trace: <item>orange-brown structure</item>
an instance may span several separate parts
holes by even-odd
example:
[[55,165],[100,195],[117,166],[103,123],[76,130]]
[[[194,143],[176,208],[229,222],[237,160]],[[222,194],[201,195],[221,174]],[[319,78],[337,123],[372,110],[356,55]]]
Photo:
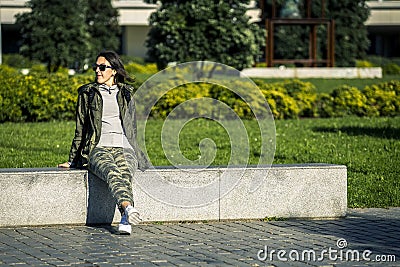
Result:
[[[334,39],[335,24],[333,19],[325,18],[325,12],[324,8],[325,4],[325,0],[321,0],[321,13],[319,18],[312,17],[311,10],[311,0],[304,0],[306,7],[306,18],[282,18],[277,16],[277,8],[276,1],[272,0],[272,8],[271,13],[267,15],[265,1],[260,0],[260,7],[262,11],[262,19],[265,20],[265,26],[267,31],[266,42],[266,63],[269,68],[277,64],[292,64],[299,63],[305,66],[315,67],[320,65],[324,65],[327,67],[333,67],[335,63],[334,48],[335,50],[335,37]],[[309,34],[309,58],[301,59],[274,59],[274,31],[276,26],[283,26],[285,25],[296,25],[309,26],[310,29]],[[326,25],[327,30],[326,49],[326,58],[317,58],[317,27],[320,25]]]

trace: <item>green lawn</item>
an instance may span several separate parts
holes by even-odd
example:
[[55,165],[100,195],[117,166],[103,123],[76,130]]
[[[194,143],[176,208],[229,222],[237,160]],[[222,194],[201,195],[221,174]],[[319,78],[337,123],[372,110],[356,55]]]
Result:
[[[275,121],[276,127],[276,152],[273,164],[296,163],[311,163],[320,162],[346,165],[348,169],[348,197],[349,207],[377,207],[400,206],[400,117],[390,118],[368,118],[348,117],[346,118],[316,119],[282,120]],[[50,122],[46,123],[2,123],[0,130],[0,168],[51,167],[67,160],[69,148],[73,134],[74,122]],[[202,139],[209,138],[214,141],[218,150],[213,165],[226,165],[229,159],[230,151],[229,135],[223,128],[216,123],[208,120],[194,120],[186,125],[180,133],[180,148],[184,156],[191,160],[195,160],[200,158],[199,144]],[[150,120],[146,128],[146,143],[149,155],[154,165],[170,165],[164,154],[161,145],[160,131],[162,127],[162,121]],[[250,164],[256,164],[258,159],[260,142],[259,133],[256,121],[245,121],[250,143]]]

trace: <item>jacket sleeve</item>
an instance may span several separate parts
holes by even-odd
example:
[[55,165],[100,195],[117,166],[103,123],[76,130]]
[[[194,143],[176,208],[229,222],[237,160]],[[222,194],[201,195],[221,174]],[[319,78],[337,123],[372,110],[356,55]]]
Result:
[[85,141],[84,138],[85,132],[84,134],[85,128],[87,111],[86,104],[85,95],[83,92],[79,91],[77,103],[76,108],[76,123],[74,136],[70,150],[69,158],[69,162],[71,162],[71,167],[75,167],[78,163],[80,160],[81,153],[80,153]]

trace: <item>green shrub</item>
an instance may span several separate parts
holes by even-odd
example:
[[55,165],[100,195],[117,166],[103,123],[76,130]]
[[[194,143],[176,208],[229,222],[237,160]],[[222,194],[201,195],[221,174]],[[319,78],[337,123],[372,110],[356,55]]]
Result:
[[299,116],[302,117],[314,117],[318,115],[317,99],[317,95],[315,86],[309,82],[303,82],[296,79],[294,80],[287,80],[283,82],[271,83],[266,83],[260,80],[255,80],[255,82],[267,99],[274,117],[276,113],[279,118],[294,118]]
[[0,76],[3,77],[7,77],[14,76],[18,74],[18,71],[14,68],[7,65],[0,65]]
[[370,56],[369,55],[368,60],[372,65],[377,67],[381,67],[384,75],[396,75],[400,74],[400,62],[398,59],[394,58],[391,59],[383,57],[377,56]]
[[362,116],[367,115],[367,99],[365,95],[357,88],[346,85],[342,85],[334,90],[331,94],[333,101],[333,108],[334,112],[333,116],[338,117],[348,115],[353,115]]
[[[317,94],[315,86],[309,82],[303,82],[299,80],[289,80],[281,82],[269,83],[259,80],[254,81],[260,89],[263,97],[254,93],[250,88],[255,87],[253,83],[239,80],[225,81],[230,89],[216,84],[204,83],[193,83],[181,85],[179,76],[185,77],[185,73],[179,73],[175,78],[168,81],[164,88],[172,88],[162,96],[156,96],[157,92],[149,82],[148,91],[142,102],[146,102],[146,98],[157,97],[158,101],[151,109],[151,117],[158,118],[165,118],[179,105],[180,111],[173,113],[175,117],[187,118],[195,114],[199,116],[210,116],[218,118],[233,118],[234,114],[244,119],[254,119],[253,109],[262,106],[266,100],[275,119],[283,119],[303,117],[337,117],[350,115],[365,116],[400,116],[400,81],[393,81],[367,86],[362,90],[346,85],[339,86],[329,94]],[[3,86],[0,92],[0,122],[10,121],[14,122],[62,120],[74,120],[78,87],[89,82],[93,81],[93,73],[68,76],[66,68],[57,73],[48,74],[43,65],[33,65],[28,75],[22,75],[17,69],[4,65],[0,65],[0,78],[3,82]],[[155,65],[140,66],[136,63],[132,63],[127,65],[133,73],[155,72]],[[218,102],[222,102],[231,109],[222,108]],[[201,101],[201,98],[214,99],[211,105],[209,100]],[[138,88],[140,84],[137,82],[133,85]],[[196,101],[181,104],[192,99]]]
[[392,81],[388,82],[370,86],[366,86],[362,92],[366,96],[369,109],[369,116],[395,116],[400,115],[400,81]]
[[399,95],[400,97],[400,81],[398,80],[393,80],[391,81],[377,84],[378,87],[385,91],[394,91],[398,97]]
[[330,94],[319,94],[317,101],[319,116],[324,117],[338,117],[348,115],[368,116],[372,117],[377,116],[395,116],[400,115],[400,81],[392,81],[374,85],[367,86],[361,91],[354,87],[351,87],[344,85],[336,89]]
[[299,80],[295,79],[296,80],[289,80],[282,83],[281,84],[285,91],[289,96],[293,97],[297,104],[299,109],[299,116],[304,117],[315,117],[318,112],[317,110],[316,103],[317,95],[315,86],[309,82],[303,82]]
[[[171,81],[170,90],[161,96],[159,95],[154,95],[158,93],[150,90],[148,97],[161,97],[157,102],[152,108],[151,113],[151,117],[156,118],[166,118],[174,108],[188,100],[193,99],[200,98],[208,96],[208,92],[211,85],[209,84],[192,83],[179,86],[174,86],[173,81]],[[196,105],[189,105],[181,106],[179,112],[174,113],[175,118],[184,118],[190,116],[195,111],[201,114],[209,114],[208,110],[212,107],[203,106],[201,101],[196,101]]]
[[241,118],[248,119],[254,119],[256,115],[252,112],[260,110],[256,110],[263,104],[259,101],[265,101],[264,97],[260,99],[260,95],[255,94],[252,90],[254,88],[254,84],[246,81],[238,81],[234,80],[227,83],[231,88],[229,89],[222,86],[217,85],[213,85],[210,89],[210,97],[217,100],[222,102],[229,106],[235,114]]
[[390,63],[391,63],[391,60],[387,58],[375,55],[370,55],[372,56],[367,56],[367,60],[373,64],[373,66],[381,66],[381,67]]
[[149,64],[143,65],[133,62],[131,62],[125,66],[126,71],[129,73],[133,74],[137,73],[146,74],[154,74],[158,72],[156,64]]
[[372,62],[365,60],[356,60],[356,67],[361,68],[370,68],[375,66]]
[[4,89],[0,91],[0,122],[9,121],[17,122],[20,121],[44,121],[66,119],[73,119],[75,116],[75,105],[77,97],[77,88],[81,85],[89,81],[89,76],[81,76],[69,77],[67,74],[58,73],[44,76],[38,75],[27,75],[25,76],[20,74],[9,77],[3,76],[2,79],[4,83]]
[[398,57],[396,58],[391,58],[391,62],[392,62],[400,66],[400,58]]
[[318,112],[317,116],[324,118],[336,117],[334,105],[334,99],[330,94],[324,93],[322,93],[318,95],[316,102],[316,104]]
[[388,64],[383,66],[383,73],[385,74],[392,75],[396,75],[400,74],[400,66],[394,63],[390,63]]
[[[166,118],[174,108],[188,100],[196,100],[179,107],[179,114],[173,115],[182,118],[191,116],[192,113],[198,116],[209,116],[217,118],[231,119],[237,116],[244,119],[254,119],[253,109],[258,110],[265,103],[265,99],[259,95],[254,94],[250,89],[254,86],[253,83],[248,83],[241,81],[229,81],[230,89],[224,87],[216,84],[204,83],[192,83],[176,86],[172,80],[165,88],[173,88],[163,95],[152,109],[151,116],[157,118]],[[156,92],[150,90],[147,97],[158,97]],[[202,101],[201,98],[208,98],[209,100]],[[210,99],[212,99],[212,103],[210,106]],[[145,98],[144,102],[148,102]]]
[[281,91],[271,90],[266,90],[262,90],[262,91],[270,107],[272,113],[275,119],[280,119],[297,118],[300,112],[301,111],[293,97],[289,96]]
[[34,63],[35,62],[33,62],[27,58],[19,54],[5,54],[3,57],[3,64],[15,68],[31,68]]
[[257,62],[256,65],[256,67],[263,68],[267,67],[267,66],[266,62]]
[[43,77],[47,77],[49,75],[46,66],[43,64],[34,64],[29,70],[29,75],[39,76]]

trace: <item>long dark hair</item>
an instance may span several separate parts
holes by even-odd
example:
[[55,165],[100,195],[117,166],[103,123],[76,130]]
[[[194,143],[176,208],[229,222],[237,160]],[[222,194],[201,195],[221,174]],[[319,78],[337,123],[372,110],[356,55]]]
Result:
[[104,57],[110,64],[113,68],[117,72],[114,78],[114,83],[124,83],[126,79],[129,82],[133,82],[134,80],[135,79],[131,78],[125,69],[121,59],[120,58],[118,54],[114,51],[108,50],[110,51],[103,51],[98,54],[96,58],[96,62],[99,57]]

